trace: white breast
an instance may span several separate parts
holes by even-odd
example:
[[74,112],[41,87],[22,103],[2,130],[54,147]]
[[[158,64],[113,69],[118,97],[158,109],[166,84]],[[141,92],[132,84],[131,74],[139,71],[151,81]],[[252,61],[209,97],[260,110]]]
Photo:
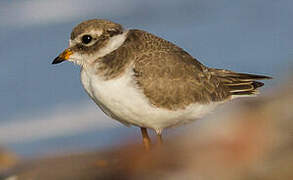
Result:
[[151,128],[157,131],[158,133],[165,128],[189,122],[198,119],[207,113],[219,103],[216,103],[207,105],[199,104],[194,104],[190,105],[184,109],[173,111],[156,107],[152,105],[144,95],[142,90],[138,89],[133,78],[133,72],[131,67],[122,75],[118,78],[106,81],[87,70],[83,69],[81,72],[81,80],[84,87],[88,94],[105,113],[111,117],[125,124],[129,124],[144,127]]

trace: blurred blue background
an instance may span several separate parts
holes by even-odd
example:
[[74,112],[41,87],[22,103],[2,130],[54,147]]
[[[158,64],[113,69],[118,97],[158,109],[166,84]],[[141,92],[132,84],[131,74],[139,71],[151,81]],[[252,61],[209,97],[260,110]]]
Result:
[[206,65],[219,68],[224,68],[242,72],[258,73],[272,76],[276,79],[268,83],[264,91],[277,85],[279,81],[292,68],[293,51],[292,47],[293,38],[292,34],[293,30],[293,0],[287,0],[188,0],[163,0],[159,1],[151,0],[146,1],[124,0],[52,0],[48,1],[30,0],[15,1],[7,0],[1,0],[0,5],[0,98],[0,144],[11,149],[24,157],[69,150],[83,150],[93,148],[110,146],[121,143],[129,139],[139,142],[138,128],[127,128],[108,118],[101,112],[87,96],[81,85],[79,75],[79,68],[67,62],[55,67],[49,63],[67,46],[70,33],[73,27],[84,20],[94,18],[108,19],[122,24],[127,28],[136,28],[143,29],[162,37],[182,47]]

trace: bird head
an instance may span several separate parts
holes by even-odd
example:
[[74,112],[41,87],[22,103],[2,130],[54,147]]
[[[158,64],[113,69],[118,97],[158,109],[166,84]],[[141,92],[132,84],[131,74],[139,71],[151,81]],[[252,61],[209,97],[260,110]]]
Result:
[[82,66],[90,63],[108,54],[119,47],[124,41],[126,37],[126,32],[121,25],[107,20],[95,19],[91,20],[85,21],[75,27],[72,32],[70,38],[69,43],[69,47],[57,56],[51,64],[56,64],[60,63],[64,61],[70,61]]

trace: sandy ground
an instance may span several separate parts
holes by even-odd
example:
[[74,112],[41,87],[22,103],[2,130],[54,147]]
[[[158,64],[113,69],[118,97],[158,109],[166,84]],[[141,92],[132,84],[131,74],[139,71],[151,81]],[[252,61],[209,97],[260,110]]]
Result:
[[2,167],[2,175],[0,179],[17,180],[51,180],[80,179],[84,180],[99,179],[138,179],[142,180],[147,179],[166,179],[170,180],[181,179],[198,179],[202,180],[209,179],[225,180],[244,179],[267,179],[271,180],[280,179],[293,179],[293,88],[290,80],[287,85],[257,98],[251,98],[233,102],[224,107],[219,111],[210,116],[200,124],[200,127],[196,125],[190,125],[183,134],[165,138],[164,146],[159,146],[155,144],[150,152],[145,152],[141,144],[131,144],[114,148],[107,150],[98,150],[94,152],[78,154],[59,155],[59,156],[16,163],[16,158],[11,158],[11,161],[3,160],[0,155],[0,170]]

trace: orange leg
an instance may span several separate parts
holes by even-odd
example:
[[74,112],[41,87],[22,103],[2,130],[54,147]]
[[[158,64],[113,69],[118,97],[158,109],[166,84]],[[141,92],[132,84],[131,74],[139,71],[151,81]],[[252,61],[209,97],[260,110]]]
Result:
[[143,139],[143,144],[146,151],[149,151],[150,150],[151,142],[151,141],[148,135],[147,130],[146,128],[141,127],[141,131]]
[[158,144],[160,147],[163,143],[162,134],[157,134]]

